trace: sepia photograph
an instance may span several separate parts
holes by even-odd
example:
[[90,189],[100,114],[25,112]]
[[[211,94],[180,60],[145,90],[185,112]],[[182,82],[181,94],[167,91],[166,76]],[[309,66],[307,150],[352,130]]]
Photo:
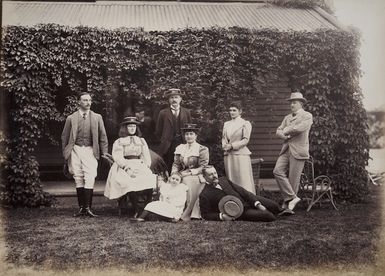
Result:
[[385,2],[381,0],[110,0],[2,0],[1,5],[0,106],[0,275],[7,275],[245,275],[385,275],[385,13]]

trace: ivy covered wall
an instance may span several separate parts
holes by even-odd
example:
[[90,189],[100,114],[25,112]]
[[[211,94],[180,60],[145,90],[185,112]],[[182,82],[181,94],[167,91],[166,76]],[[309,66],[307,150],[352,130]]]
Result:
[[[251,30],[236,28],[225,29],[215,28],[204,30],[189,29],[169,32],[148,32],[127,29],[107,30],[84,27],[71,28],[55,25],[42,25],[30,28],[9,26],[3,29],[2,47],[3,51],[2,69],[4,73],[3,87],[11,96],[10,130],[7,145],[8,153],[7,166],[8,180],[2,190],[1,196],[4,203],[16,206],[36,206],[49,203],[48,197],[42,192],[37,164],[34,153],[38,140],[48,136],[54,140],[49,127],[53,123],[63,122],[66,116],[76,108],[76,93],[85,90],[94,95],[94,107],[102,112],[111,102],[111,92],[119,86],[119,93],[128,95],[133,99],[150,99],[159,106],[165,103],[161,96],[169,87],[180,87],[185,93],[185,105],[194,109],[195,117],[208,132],[203,132],[203,139],[211,150],[211,162],[218,167],[222,167],[222,156],[219,148],[220,134],[228,103],[234,99],[243,99],[249,103],[262,94],[274,101],[275,93],[267,92],[268,83],[278,80],[283,76],[288,79],[291,88],[300,90],[309,101],[307,108],[314,116],[314,123],[311,133],[311,153],[317,161],[317,170],[333,175],[336,186],[336,192],[341,199],[356,200],[362,198],[367,191],[365,166],[368,158],[368,138],[366,132],[366,115],[361,102],[361,92],[358,84],[359,72],[359,37],[356,33],[339,30],[321,30],[314,32],[283,32],[273,29]],[[257,112],[252,104],[248,104],[249,113]]]

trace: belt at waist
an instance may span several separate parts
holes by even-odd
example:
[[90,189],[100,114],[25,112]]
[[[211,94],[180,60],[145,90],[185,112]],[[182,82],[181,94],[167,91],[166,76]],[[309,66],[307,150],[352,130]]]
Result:
[[91,145],[85,144],[76,143],[74,144],[81,147],[85,146],[83,147],[91,147],[94,145],[90,144]]
[[140,157],[138,156],[128,155],[130,156],[124,156],[125,159],[140,159]]

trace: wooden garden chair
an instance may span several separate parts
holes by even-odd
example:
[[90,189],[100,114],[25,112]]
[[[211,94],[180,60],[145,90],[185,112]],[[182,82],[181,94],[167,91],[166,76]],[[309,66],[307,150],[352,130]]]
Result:
[[314,168],[314,164],[313,159],[311,156],[305,163],[300,182],[300,193],[302,194],[302,198],[308,202],[307,212],[317,203],[321,204],[321,201],[329,201],[333,206],[335,210],[338,210],[334,201],[333,197],[332,180],[326,175],[320,175],[315,178]]
[[256,159],[251,159],[252,170],[253,174],[254,182],[256,190],[256,194],[260,196],[261,192],[263,189],[262,185],[260,183],[260,174],[261,166],[264,160],[261,158],[254,158]]

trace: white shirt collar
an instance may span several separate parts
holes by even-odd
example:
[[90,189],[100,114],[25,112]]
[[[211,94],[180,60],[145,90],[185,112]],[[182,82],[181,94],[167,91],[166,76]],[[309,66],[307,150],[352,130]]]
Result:
[[295,112],[291,113],[297,115],[304,111],[301,107],[300,109]]
[[80,116],[83,116],[84,112],[88,118],[88,116],[90,111],[90,110],[83,111],[79,109],[79,112]]

